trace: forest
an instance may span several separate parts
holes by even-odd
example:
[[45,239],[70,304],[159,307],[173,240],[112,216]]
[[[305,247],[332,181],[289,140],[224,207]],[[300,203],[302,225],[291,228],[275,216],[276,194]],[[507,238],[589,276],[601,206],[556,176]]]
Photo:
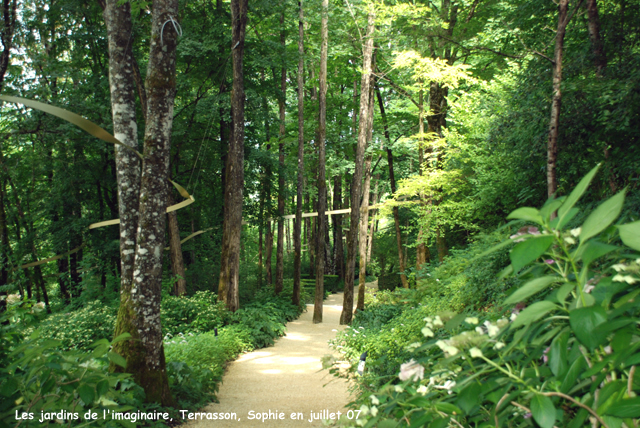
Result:
[[395,427],[640,427],[640,328],[640,0],[1,0],[0,9],[0,426],[36,426],[41,412],[61,413],[54,423],[103,426],[176,425],[163,420],[86,420],[72,416],[88,411],[179,415],[179,409],[196,410],[215,400],[228,363],[243,353],[273,345],[305,310],[321,325],[325,298],[338,292],[342,301],[340,325],[323,364],[335,375],[349,380],[359,418],[335,421],[336,426]]

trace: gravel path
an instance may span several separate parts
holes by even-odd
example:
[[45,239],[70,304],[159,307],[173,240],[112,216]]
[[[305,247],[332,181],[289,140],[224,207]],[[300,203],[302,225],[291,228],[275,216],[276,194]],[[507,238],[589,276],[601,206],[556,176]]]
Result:
[[[323,323],[312,324],[313,306],[309,305],[300,318],[287,324],[287,334],[273,346],[242,355],[235,361],[230,363],[217,396],[220,402],[210,404],[199,412],[204,413],[189,421],[185,426],[189,428],[228,427],[317,427],[324,426],[321,420],[308,421],[314,415],[330,419],[332,412],[337,419],[337,412],[346,413],[345,406],[350,400],[346,381],[334,377],[326,370],[322,370],[321,357],[332,352],[326,342],[335,337],[335,330],[344,329],[339,323],[343,297],[341,293],[330,295],[324,302]],[[220,421],[234,413],[236,419]],[[188,420],[188,415],[185,411],[183,418]],[[217,416],[217,420],[207,419]]]

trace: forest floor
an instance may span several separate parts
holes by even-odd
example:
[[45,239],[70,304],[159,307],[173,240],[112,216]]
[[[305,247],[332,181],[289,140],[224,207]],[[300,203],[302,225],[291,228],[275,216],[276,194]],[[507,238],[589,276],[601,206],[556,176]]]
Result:
[[[230,427],[323,427],[322,418],[331,418],[331,412],[337,420],[337,411],[346,414],[345,406],[351,399],[347,381],[335,377],[322,368],[321,358],[326,355],[335,354],[329,347],[327,342],[335,337],[336,331],[345,328],[338,323],[342,309],[343,293],[328,296],[323,305],[323,323],[312,324],[313,305],[307,305],[307,311],[297,319],[287,324],[287,333],[272,346],[242,355],[228,367],[217,395],[219,403],[211,403],[198,412],[211,413],[236,413],[237,420],[209,420],[202,416],[185,424],[187,428]],[[377,283],[368,283],[366,288],[377,288]],[[354,294],[357,300],[357,286]]]

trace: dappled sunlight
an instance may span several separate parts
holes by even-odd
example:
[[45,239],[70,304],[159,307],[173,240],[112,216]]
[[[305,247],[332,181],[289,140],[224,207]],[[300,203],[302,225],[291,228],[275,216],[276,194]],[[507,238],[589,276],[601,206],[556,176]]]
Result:
[[282,372],[282,370],[276,369],[269,369],[265,370],[261,370],[260,373],[269,374],[281,374]]
[[272,352],[264,351],[253,351],[255,352],[248,353],[241,356],[237,359],[238,362],[245,361],[255,360],[261,358],[269,357],[270,356],[274,354]]
[[298,341],[309,341],[310,339],[309,335],[304,335],[296,333],[290,333],[285,336],[281,339],[293,340]]

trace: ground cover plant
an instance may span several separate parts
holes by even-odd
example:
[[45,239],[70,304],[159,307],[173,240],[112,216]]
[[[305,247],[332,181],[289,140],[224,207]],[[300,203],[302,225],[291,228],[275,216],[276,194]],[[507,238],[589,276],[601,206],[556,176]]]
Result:
[[[412,334],[400,331],[395,340],[397,345],[383,344],[381,353],[387,352],[395,362],[404,360],[391,374],[378,371],[361,379],[361,393],[357,405],[365,416],[357,425],[370,427],[423,426],[439,427],[458,426],[539,426],[543,428],[597,426],[610,427],[635,426],[640,415],[639,398],[640,382],[635,375],[635,367],[640,361],[640,338],[638,334],[640,263],[640,221],[626,223],[618,218],[623,208],[625,189],[607,200],[585,216],[585,220],[576,227],[566,227],[579,211],[576,204],[597,172],[595,167],[567,197],[551,200],[540,209],[519,208],[508,217],[530,223],[486,254],[510,246],[510,263],[504,273],[518,276],[521,280],[500,303],[502,310],[472,314],[439,313],[410,308],[391,320],[391,328],[406,327]],[[357,354],[358,341],[343,337],[340,346],[349,346],[351,355]],[[416,323],[415,327],[402,323],[410,320]]]

